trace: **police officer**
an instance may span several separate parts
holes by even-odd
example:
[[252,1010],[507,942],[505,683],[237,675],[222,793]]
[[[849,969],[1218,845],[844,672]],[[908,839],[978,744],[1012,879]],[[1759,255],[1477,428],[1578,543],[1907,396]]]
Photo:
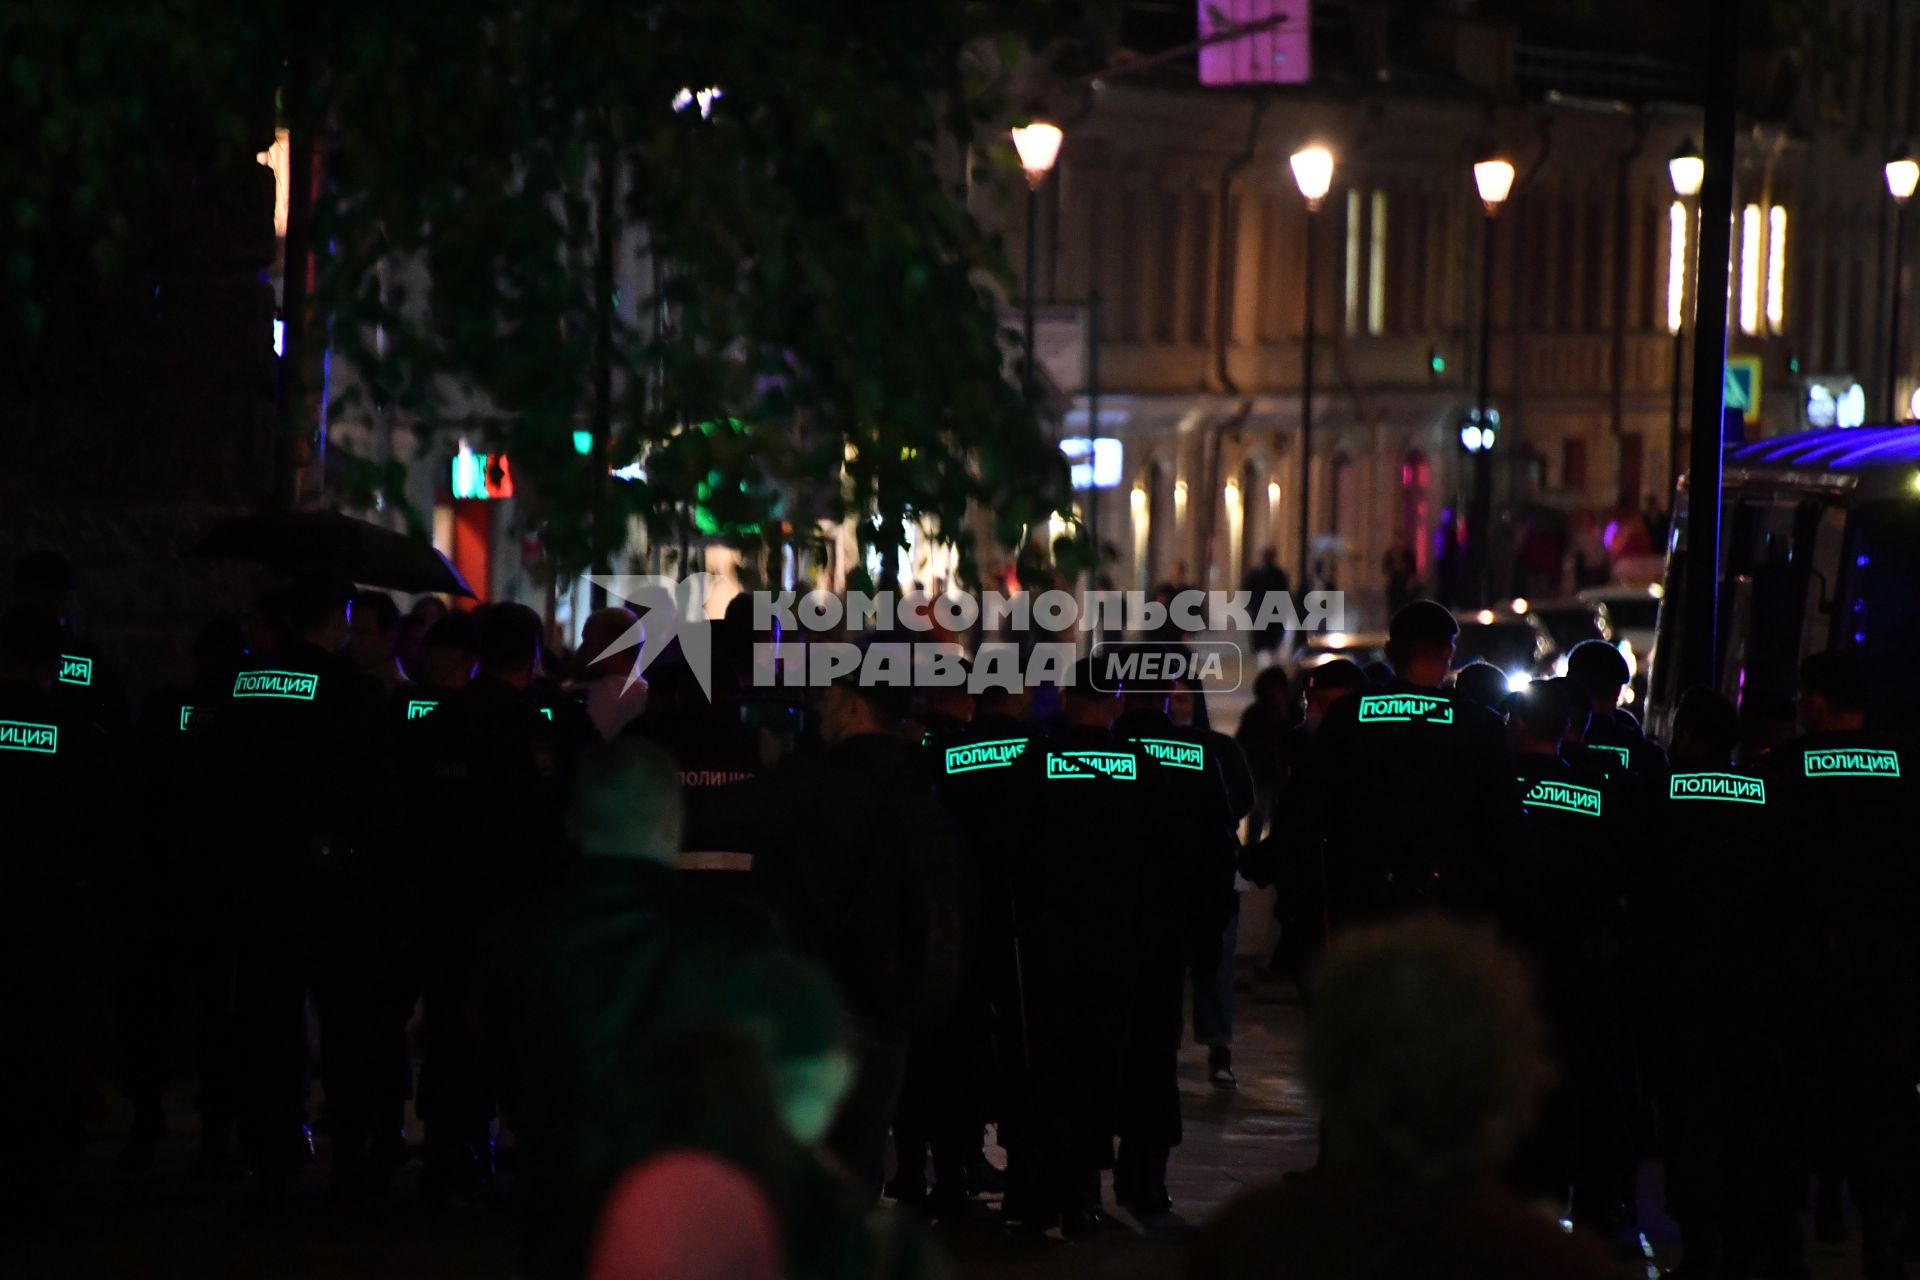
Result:
[[16,564],[12,580],[14,606],[53,622],[61,634],[61,661],[53,688],[54,696],[69,708],[73,716],[110,736],[123,735],[131,725],[131,702],[119,673],[96,646],[75,632],[78,579],[71,561],[56,551],[40,550],[26,554]]
[[[1010,1223],[1032,1231],[1060,1225],[1069,1238],[1082,1238],[1101,1229],[1099,1171],[1111,1165],[1134,1011],[1144,1003],[1136,980],[1115,981],[1117,965],[1132,971],[1142,955],[1169,953],[1167,903],[1148,901],[1163,870],[1152,865],[1176,846],[1164,815],[1143,781],[1152,757],[1113,731],[1123,706],[1116,683],[1097,678],[1090,659],[1081,662],[1063,693],[1061,718],[1053,732],[1029,745],[1013,769],[1020,797],[1005,831],[1009,896],[1024,1015],[1019,1030],[1020,1081],[1002,1122],[1009,1139],[1005,1213]],[[1170,985],[1175,1008],[1170,1018],[1177,1050],[1179,971],[1174,966]]]
[[1625,1138],[1630,1119],[1631,1041],[1625,973],[1627,850],[1614,823],[1619,791],[1581,757],[1569,761],[1561,751],[1570,721],[1585,721],[1585,700],[1566,681],[1537,681],[1509,699],[1508,730],[1522,815],[1515,863],[1502,877],[1509,929],[1536,960],[1542,1002],[1554,1035],[1563,1077],[1522,1165],[1530,1189],[1564,1206],[1571,1189],[1574,1219],[1607,1235],[1622,1226],[1621,1205],[1631,1193],[1632,1148]]
[[490,1129],[491,1089],[479,1041],[473,956],[490,920],[503,906],[556,879],[566,864],[553,726],[530,691],[537,669],[541,624],[530,608],[497,602],[473,613],[479,661],[474,679],[418,722],[426,782],[419,796],[435,820],[436,837],[424,851],[426,892],[421,904],[423,1009],[427,1043],[418,1107],[426,1126],[422,1191],[434,1201],[483,1190],[492,1174]]
[[1504,727],[1496,714],[1444,689],[1459,630],[1450,612],[1432,600],[1421,600],[1404,607],[1391,622],[1388,651],[1395,675],[1387,685],[1338,702],[1327,714],[1315,743],[1325,762],[1321,785],[1302,807],[1309,835],[1325,841],[1332,925],[1381,918],[1424,906],[1468,913],[1488,913],[1496,904],[1496,867],[1518,817]]
[[306,991],[312,985],[328,1048],[327,1083],[334,1138],[333,1187],[339,1195],[364,1192],[375,1024],[369,1004],[370,976],[379,963],[370,914],[382,889],[372,852],[383,768],[379,690],[342,655],[348,632],[350,585],[324,576],[308,576],[291,583],[281,600],[289,641],[272,653],[249,658],[210,720],[228,791],[210,798],[234,821],[227,848],[235,891],[233,986],[241,1060],[240,1119],[259,1194],[269,1201],[282,1196],[305,1106]]
[[1623,768],[1635,783],[1642,805],[1650,801],[1656,783],[1664,778],[1666,762],[1663,749],[1646,738],[1636,718],[1619,703],[1630,678],[1626,657],[1604,640],[1587,640],[1576,645],[1568,655],[1566,678],[1575,681],[1591,699],[1590,716],[1584,739],[1587,752],[1613,771]]
[[51,1204],[51,1175],[56,1160],[79,1141],[82,1114],[81,1071],[72,1027],[76,1003],[73,942],[81,916],[86,867],[96,838],[87,816],[100,810],[108,780],[100,776],[99,732],[54,691],[65,639],[56,623],[42,613],[15,607],[0,616],[0,812],[5,814],[7,856],[0,860],[0,906],[5,912],[0,934],[0,961],[7,975],[0,985],[0,1087],[9,1103],[8,1121],[0,1127],[0,1219],[30,1224],[42,1218]]
[[1674,717],[1671,765],[1658,799],[1650,840],[1635,874],[1634,909],[1647,953],[1641,985],[1651,1040],[1645,1061],[1663,1139],[1665,1197],[1669,1212],[1681,1229],[1687,1274],[1790,1276],[1804,1272],[1797,1216],[1805,1198],[1805,1163],[1800,1147],[1799,1085],[1777,1024],[1777,1008],[1799,988],[1791,966],[1796,954],[1787,849],[1781,841],[1782,799],[1778,780],[1732,763],[1739,734],[1738,714],[1726,700],[1705,689],[1691,689],[1681,699]]
[[[1179,692],[1177,680],[1159,684],[1137,683],[1123,692],[1125,709],[1113,728],[1149,758],[1139,783],[1157,818],[1149,861],[1145,944],[1136,954],[1128,1045],[1119,1121],[1120,1147],[1114,1175],[1115,1198],[1141,1219],[1154,1219],[1172,1208],[1165,1181],[1169,1153],[1183,1138],[1177,1087],[1177,1057],[1182,1038],[1183,986],[1190,966],[1214,978],[1220,966],[1225,927],[1235,911],[1234,878],[1239,855],[1238,823],[1252,805],[1251,785],[1241,760],[1242,795],[1231,796],[1221,747],[1239,753],[1232,741],[1177,727],[1169,715],[1171,699]],[[1105,651],[1094,659],[1095,677],[1117,685],[1116,663],[1101,664]]]
[[1913,744],[1901,734],[1869,727],[1862,665],[1849,651],[1829,651],[1808,657],[1800,670],[1800,736],[1773,752],[1786,818],[1797,875],[1793,900],[1800,904],[1810,947],[1812,1076],[1816,1142],[1836,1152],[1861,1218],[1863,1263],[1869,1277],[1905,1274],[1894,1256],[1895,1240],[1914,1188],[1920,1048],[1920,1008],[1912,995],[1920,985],[1920,938],[1912,924],[1920,915],[1920,865],[1893,834],[1910,828],[1915,801]]
[[135,725],[134,748],[147,830],[125,844],[126,859],[111,886],[117,909],[116,1023],[123,1061],[123,1082],[135,1114],[121,1158],[122,1169],[135,1172],[151,1165],[154,1146],[166,1131],[162,1102],[169,1075],[169,1053],[174,1026],[176,978],[187,975],[198,998],[202,1133],[230,1133],[232,1117],[230,1022],[219,981],[217,940],[231,912],[222,909],[223,885],[202,821],[210,799],[205,793],[215,761],[208,750],[207,718],[228,695],[246,652],[238,623],[215,619],[194,636],[192,677],[184,684],[160,689],[147,701]]

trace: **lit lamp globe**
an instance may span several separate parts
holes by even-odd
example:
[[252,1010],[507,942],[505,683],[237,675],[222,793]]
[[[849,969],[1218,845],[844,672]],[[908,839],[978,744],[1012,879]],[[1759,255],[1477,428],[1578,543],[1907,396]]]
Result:
[[1031,188],[1037,189],[1055,163],[1063,142],[1063,132],[1058,126],[1042,121],[1011,129],[1011,137]]
[[1297,186],[1310,208],[1318,208],[1329,192],[1334,166],[1334,157],[1328,149],[1322,146],[1311,146],[1291,155],[1290,164]]
[[1676,194],[1683,199],[1691,199],[1698,195],[1702,187],[1704,178],[1704,161],[1693,142],[1689,140],[1681,144],[1669,159],[1668,164],[1671,181]]
[[1475,164],[1473,170],[1476,186],[1489,216],[1493,216],[1508,197],[1515,179],[1515,170],[1512,164],[1502,159],[1489,159]]

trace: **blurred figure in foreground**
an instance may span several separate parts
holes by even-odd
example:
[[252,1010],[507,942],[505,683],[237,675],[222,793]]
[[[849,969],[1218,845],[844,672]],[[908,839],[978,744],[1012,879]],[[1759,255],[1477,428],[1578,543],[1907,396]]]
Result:
[[660,1156],[634,1168],[617,1185],[605,1210],[588,1275],[590,1280],[776,1280],[779,1274],[778,1229],[766,1198],[747,1174],[716,1158],[690,1151]]
[[1318,977],[1306,1043],[1309,1081],[1323,1106],[1323,1166],[1242,1196],[1205,1229],[1189,1253],[1184,1273],[1192,1280],[1290,1277],[1446,1280],[1582,1280],[1625,1277],[1590,1240],[1566,1234],[1499,1186],[1495,1173],[1528,1126],[1551,1071],[1523,963],[1486,931],[1423,915],[1354,931],[1339,940]]

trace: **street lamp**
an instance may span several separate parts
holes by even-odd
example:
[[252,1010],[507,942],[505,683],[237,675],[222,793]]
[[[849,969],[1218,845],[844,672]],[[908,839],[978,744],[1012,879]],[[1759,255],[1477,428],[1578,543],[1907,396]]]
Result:
[[1895,201],[1892,279],[1892,295],[1888,333],[1886,383],[1888,414],[1897,421],[1900,413],[1896,400],[1896,382],[1899,365],[1899,334],[1902,291],[1904,208],[1920,183],[1920,164],[1909,156],[1903,156],[1885,165],[1885,176],[1889,191]]
[[[1492,422],[1489,410],[1494,228],[1499,209],[1511,192],[1515,176],[1514,166],[1504,159],[1487,159],[1473,165],[1473,177],[1485,210],[1481,320],[1476,422],[1484,428]],[[1474,491],[1470,520],[1470,542],[1475,571],[1472,578],[1478,604],[1488,599],[1490,563],[1487,544],[1490,523],[1491,441],[1486,441],[1487,447],[1472,449]]]
[[1024,385],[1031,398],[1036,381],[1035,347],[1037,267],[1037,226],[1039,218],[1038,190],[1056,161],[1063,142],[1063,132],[1058,126],[1042,121],[1011,129],[1011,136],[1028,182],[1026,241],[1026,287],[1024,325],[1025,368]]
[[1680,207],[1671,223],[1671,233],[1679,240],[1670,253],[1669,307],[1674,338],[1670,420],[1668,438],[1669,481],[1667,487],[1669,502],[1676,492],[1680,469],[1680,449],[1682,430],[1682,386],[1686,352],[1684,293],[1692,274],[1689,256],[1693,246],[1694,201],[1704,181],[1705,163],[1691,137],[1679,145],[1668,161],[1670,176]]
[[1306,203],[1304,330],[1301,403],[1298,572],[1296,590],[1306,589],[1310,551],[1311,438],[1313,407],[1316,288],[1316,233],[1319,212],[1330,189],[1335,159],[1326,147],[1315,145],[1294,153],[1289,160],[1294,179]]

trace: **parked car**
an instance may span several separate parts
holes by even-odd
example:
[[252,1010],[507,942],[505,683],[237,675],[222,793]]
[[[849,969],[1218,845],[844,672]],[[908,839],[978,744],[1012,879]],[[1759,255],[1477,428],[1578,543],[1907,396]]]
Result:
[[1522,613],[1511,606],[1465,615],[1460,621],[1460,633],[1456,646],[1454,662],[1456,669],[1477,661],[1489,662],[1506,673],[1510,689],[1518,689],[1537,677],[1547,674],[1553,649],[1552,634],[1530,609]]
[[1295,673],[1301,673],[1339,658],[1348,658],[1363,667],[1372,662],[1385,660],[1387,634],[1383,631],[1362,632],[1322,632],[1308,633],[1305,646],[1293,664]]
[[1658,583],[1637,586],[1612,584],[1580,592],[1578,598],[1593,608],[1595,624],[1607,640],[1618,648],[1628,662],[1630,682],[1626,697],[1629,706],[1644,706],[1658,631],[1658,623],[1664,588]]

